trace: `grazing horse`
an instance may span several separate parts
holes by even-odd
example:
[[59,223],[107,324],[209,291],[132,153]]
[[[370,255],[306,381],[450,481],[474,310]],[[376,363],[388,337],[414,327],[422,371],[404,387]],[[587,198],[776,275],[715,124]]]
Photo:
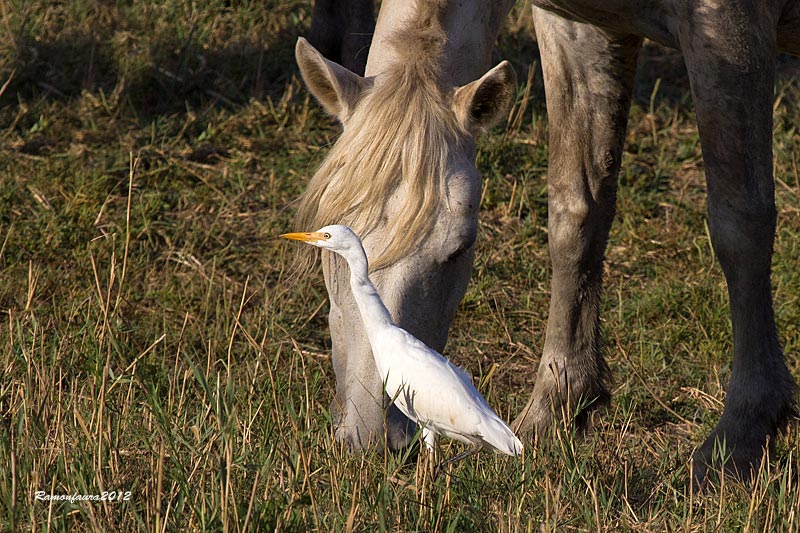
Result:
[[[455,66],[446,64],[447,48],[455,43],[440,22],[440,5],[425,2],[411,20],[401,23],[402,31],[389,31],[382,46],[373,46],[364,78],[325,58],[302,38],[297,43],[296,56],[303,80],[325,109],[341,121],[343,132],[311,180],[299,206],[298,227],[319,227],[335,223],[347,224],[360,234],[371,265],[371,278],[397,324],[437,351],[443,351],[451,321],[471,275],[481,184],[475,164],[474,136],[501,120],[516,93],[516,80],[509,64],[504,62],[480,76],[451,76]],[[350,287],[347,265],[338,255],[323,252],[322,265],[330,301],[329,321],[332,343],[332,360],[337,382],[335,398],[331,407],[336,437],[356,450],[387,438],[390,448],[404,447],[413,435],[413,425],[387,400]],[[488,64],[494,33],[485,35],[483,55],[475,60]],[[377,236],[393,236],[386,243]],[[379,63],[375,52],[383,47]],[[506,14],[497,10],[498,21]],[[384,23],[388,12],[380,12]]]
[[[794,411],[795,381],[786,367],[775,324],[769,278],[776,220],[771,147],[773,89],[776,51],[800,54],[800,0],[700,0],[691,3],[674,0],[533,0],[533,18],[541,54],[549,120],[548,225],[552,272],[550,308],[543,353],[531,398],[515,423],[521,433],[546,432],[556,413],[570,413],[581,426],[588,410],[608,400],[608,368],[600,349],[600,300],[605,249],[615,210],[617,182],[638,54],[644,37],[683,51],[695,104],[707,180],[709,226],[712,244],[727,281],[733,330],[733,364],[723,415],[695,456],[693,478],[701,483],[715,462],[714,448],[723,442],[727,451],[726,470],[746,478]],[[297,55],[304,81],[326,109],[341,119],[345,131],[314,178],[301,204],[301,218],[322,224],[338,219],[357,225],[361,234],[380,229],[395,233],[391,243],[366,242],[369,256],[382,256],[375,282],[401,325],[440,350],[457,302],[463,296],[472,261],[479,188],[472,137],[496,120],[508,103],[512,76],[503,64],[485,74],[495,36],[512,2],[469,0],[441,3],[383,0],[363,78],[321,58],[301,40]],[[344,266],[328,256],[322,260],[331,301],[330,321],[337,386],[334,410],[338,436],[357,448],[387,433],[390,447],[403,444],[408,438],[405,422],[390,411],[384,422],[380,387],[343,273]]]

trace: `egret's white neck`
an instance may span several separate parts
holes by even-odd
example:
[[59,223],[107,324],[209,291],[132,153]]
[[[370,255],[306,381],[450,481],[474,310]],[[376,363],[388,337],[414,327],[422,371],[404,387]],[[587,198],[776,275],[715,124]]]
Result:
[[351,290],[359,310],[371,344],[373,341],[372,334],[378,332],[385,327],[394,325],[391,315],[381,299],[375,287],[368,276],[368,261],[363,246],[359,245],[340,254],[346,259],[350,269],[350,276]]

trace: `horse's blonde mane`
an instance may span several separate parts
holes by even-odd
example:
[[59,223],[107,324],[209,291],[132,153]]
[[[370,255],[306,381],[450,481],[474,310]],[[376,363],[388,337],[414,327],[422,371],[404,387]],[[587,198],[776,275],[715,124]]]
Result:
[[[435,223],[435,212],[446,197],[446,168],[450,147],[461,143],[466,134],[459,125],[447,101],[448,95],[440,80],[440,58],[446,39],[438,19],[443,3],[422,1],[418,3],[416,16],[391,38],[391,43],[400,60],[380,75],[380,80],[365,92],[346,123],[343,133],[311,180],[300,201],[298,219],[299,227],[316,228],[335,223],[347,223],[362,237],[379,227],[389,238],[380,254],[370,262],[373,269],[385,267],[410,253],[428,237]],[[386,208],[392,197],[402,186],[404,195],[396,213],[388,214]]]

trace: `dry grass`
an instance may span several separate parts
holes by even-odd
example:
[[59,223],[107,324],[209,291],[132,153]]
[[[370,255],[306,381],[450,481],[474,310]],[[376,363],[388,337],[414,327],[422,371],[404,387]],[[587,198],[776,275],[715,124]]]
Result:
[[[350,455],[333,442],[328,407],[333,390],[322,279],[297,280],[289,271],[291,249],[273,238],[289,228],[295,200],[336,135],[336,129],[309,99],[294,76],[292,38],[308,29],[309,3],[210,2],[204,11],[180,0],[141,5],[80,0],[60,4],[0,2],[0,332],[0,530],[137,530],[654,531],[798,531],[798,433],[794,425],[750,488],[728,483],[702,496],[688,492],[686,459],[718,418],[730,369],[730,334],[725,287],[706,232],[703,168],[681,63],[658,49],[647,50],[632,114],[615,225],[609,246],[604,311],[605,350],[616,378],[614,402],[585,441],[562,429],[517,460],[484,454],[464,461],[433,483],[409,453]],[[500,46],[526,84],[507,125],[482,140],[478,161],[485,180],[475,273],[451,331],[447,354],[475,375],[482,390],[504,418],[512,418],[527,398],[543,341],[548,287],[545,180],[547,126],[535,49],[518,16]],[[774,270],[776,313],[790,368],[799,377],[800,301],[799,137],[800,89],[796,82],[781,82],[775,98],[775,145],[779,223]],[[36,501],[36,490],[49,494],[130,495],[128,501]]]

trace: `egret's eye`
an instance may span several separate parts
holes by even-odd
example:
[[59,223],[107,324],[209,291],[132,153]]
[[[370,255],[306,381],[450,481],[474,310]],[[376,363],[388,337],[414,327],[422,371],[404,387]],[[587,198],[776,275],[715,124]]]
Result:
[[323,237],[327,240],[331,238],[331,234],[329,233],[325,233],[324,232]]

